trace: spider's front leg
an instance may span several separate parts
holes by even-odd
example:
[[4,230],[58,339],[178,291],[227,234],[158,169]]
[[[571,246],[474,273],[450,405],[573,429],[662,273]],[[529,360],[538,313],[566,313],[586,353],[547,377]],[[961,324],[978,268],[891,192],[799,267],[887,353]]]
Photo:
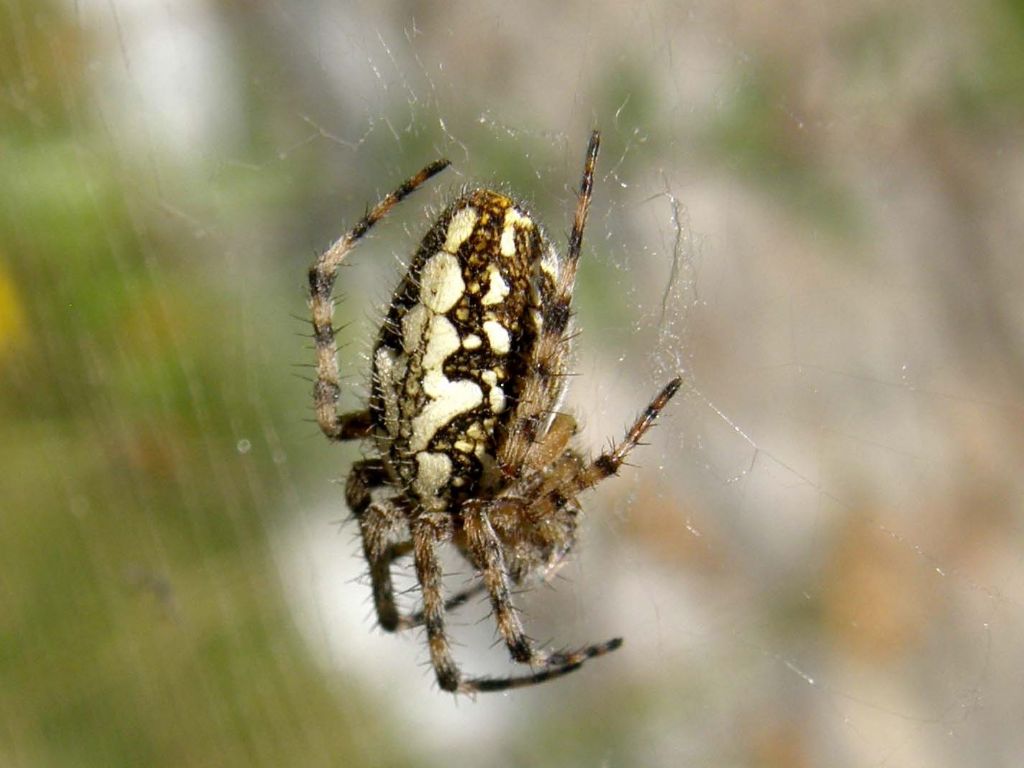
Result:
[[[616,474],[633,448],[637,446],[645,433],[652,427],[661,412],[679,389],[682,383],[681,377],[676,377],[667,383],[633,423],[622,440],[580,469],[566,484],[572,495],[578,494],[596,485],[603,480]],[[551,503],[561,492],[556,490],[547,495],[547,502]]]
[[350,440],[368,437],[371,425],[369,412],[342,414],[337,413],[337,403],[340,392],[340,379],[337,361],[337,349],[333,324],[334,303],[332,293],[339,266],[363,236],[399,202],[450,164],[446,159],[431,163],[383,198],[348,232],[339,238],[318,257],[308,273],[309,300],[316,353],[316,380],[314,386],[314,402],[318,424],[322,432],[331,440]]

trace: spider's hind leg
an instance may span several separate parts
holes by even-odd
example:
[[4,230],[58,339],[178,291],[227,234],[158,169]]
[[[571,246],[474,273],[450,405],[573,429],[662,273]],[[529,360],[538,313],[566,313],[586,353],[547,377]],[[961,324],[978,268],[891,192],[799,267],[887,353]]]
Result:
[[[432,664],[440,687],[445,691],[470,694],[505,690],[537,684],[575,671],[588,659],[610,652],[622,644],[618,638],[577,651],[542,654],[535,652],[531,642],[525,635],[508,598],[507,576],[497,563],[497,575],[492,567],[484,569],[484,581],[492,595],[492,602],[500,616],[511,617],[518,628],[518,636],[505,638],[511,647],[520,648],[520,660],[532,663],[538,669],[530,674],[504,678],[464,677],[454,660],[445,626],[445,606],[442,596],[442,571],[436,545],[451,538],[451,518],[445,514],[424,514],[411,521],[414,560],[423,598],[423,612]],[[500,598],[496,598],[491,588],[497,578],[504,582]]]
[[[457,609],[485,591],[485,586],[481,580],[459,591],[444,601],[444,608],[447,613]],[[398,629],[400,630],[412,628],[423,625],[425,621],[425,611],[422,609],[410,615],[400,617]],[[408,542],[411,551],[412,544]]]
[[529,664],[537,670],[533,674],[521,677],[495,679],[487,678],[466,681],[465,685],[472,686],[474,690],[497,690],[535,684],[576,670],[588,659],[610,652],[621,645],[621,637],[575,650],[551,653],[538,650],[534,643],[526,634],[518,612],[511,600],[510,579],[502,542],[492,526],[487,514],[488,503],[470,502],[464,508],[464,522],[470,551],[482,573],[484,583],[490,595],[496,623],[512,657],[517,662]]
[[391,562],[403,554],[401,545],[393,543],[395,539],[401,536],[405,528],[405,518],[401,510],[390,500],[372,501],[371,489],[387,485],[387,475],[382,462],[378,459],[359,461],[353,465],[346,484],[346,500],[358,522],[365,559],[369,565],[374,604],[380,626],[386,631],[396,631],[400,626],[401,620],[394,597],[391,575]]
[[437,551],[437,544],[451,538],[451,519],[448,515],[423,513],[410,523],[414,561],[423,601],[423,617],[427,635],[431,660],[439,685],[443,690],[456,693],[461,691],[461,674],[454,660],[445,627],[445,607],[443,597],[442,568]]
[[[681,379],[675,378],[664,387],[636,420],[621,441],[591,462],[585,462],[573,451],[565,452],[539,487],[524,500],[501,499],[491,502],[468,502],[462,510],[470,553],[483,575],[491,600],[498,628],[513,658],[537,668],[533,674],[519,677],[470,679],[462,682],[462,689],[473,691],[496,691],[536,684],[575,671],[587,660],[610,652],[621,646],[620,638],[587,646],[579,650],[550,653],[540,652],[526,635],[510,595],[509,578],[503,543],[491,523],[489,511],[496,513],[496,519],[518,514],[512,507],[519,505],[518,515],[531,518],[528,525],[541,532],[546,521],[557,525],[542,538],[545,546],[556,546],[564,537],[558,533],[558,513],[569,508],[578,494],[617,472],[631,450],[636,446],[681,385]],[[572,430],[572,421],[566,417],[562,422],[560,431],[568,436]],[[549,439],[552,445],[564,446],[568,440],[556,433]]]
[[[413,540],[400,538],[408,528],[405,516],[400,508],[388,501],[372,502],[370,489],[386,485],[386,476],[383,465],[379,460],[365,460],[355,464],[349,476],[346,491],[347,501],[359,524],[364,556],[368,563],[374,603],[379,625],[387,632],[404,631],[425,623],[425,611],[421,610],[411,614],[404,614],[399,611],[394,595],[391,567],[395,561],[412,553],[414,548]],[[483,591],[485,586],[479,582],[454,594],[444,602],[444,610],[449,611],[458,608]]]

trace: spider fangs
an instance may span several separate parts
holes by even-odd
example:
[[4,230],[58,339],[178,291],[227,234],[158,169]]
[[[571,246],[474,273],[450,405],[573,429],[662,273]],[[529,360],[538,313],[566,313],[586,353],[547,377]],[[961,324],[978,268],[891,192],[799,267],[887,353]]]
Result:
[[[441,689],[462,693],[504,690],[539,683],[576,670],[587,660],[619,648],[620,638],[565,651],[543,651],[527,636],[511,598],[512,588],[556,569],[575,542],[580,493],[613,475],[681,385],[676,377],[659,392],[618,443],[591,461],[571,445],[577,426],[572,416],[559,410],[567,383],[572,294],[591,197],[600,134],[590,136],[566,256],[560,257],[530,214],[513,198],[484,188],[470,191],[448,206],[427,232],[392,299],[373,350],[371,397],[366,411],[338,413],[339,382],[331,295],[338,267],[361,238],[401,200],[449,165],[445,159],[431,163],[388,195],[318,258],[309,272],[310,304],[317,360],[314,399],[318,425],[330,440],[370,440],[377,456],[354,464],[345,487],[347,502],[358,521],[379,623],[388,632],[425,625],[432,665]],[[498,630],[513,660],[530,666],[527,674],[500,678],[466,676],[455,663],[445,625],[445,614],[482,590],[488,593]],[[480,575],[478,584],[444,600],[438,549],[445,542],[454,545]],[[422,597],[422,611],[408,615],[398,612],[392,587],[391,565],[411,554]]]

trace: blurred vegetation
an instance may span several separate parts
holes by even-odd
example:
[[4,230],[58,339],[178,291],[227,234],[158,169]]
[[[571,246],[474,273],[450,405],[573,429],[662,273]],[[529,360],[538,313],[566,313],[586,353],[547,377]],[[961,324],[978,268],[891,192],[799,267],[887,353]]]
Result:
[[[331,689],[303,649],[284,603],[266,535],[283,510],[281,471],[267,442],[254,437],[251,449],[238,450],[244,436],[265,435],[267,410],[278,408],[287,373],[277,359],[257,371],[238,345],[255,333],[275,345],[301,326],[275,333],[273,312],[242,315],[224,303],[231,275],[205,267],[221,258],[222,239],[205,236],[172,215],[172,204],[209,221],[235,213],[215,210],[184,174],[164,159],[119,152],[91,99],[90,33],[74,19],[71,4],[7,3],[0,41],[5,94],[0,132],[0,419],[2,607],[0,617],[0,762],[6,765],[130,766],[374,764],[401,760],[400,742],[373,756],[362,755],[360,743],[389,744],[355,691]],[[251,205],[266,196],[242,180],[222,177],[218,194]],[[154,198],[150,177],[158,165],[165,197]],[[266,297],[267,285],[257,284],[250,295]],[[242,322],[254,325],[239,337]]]

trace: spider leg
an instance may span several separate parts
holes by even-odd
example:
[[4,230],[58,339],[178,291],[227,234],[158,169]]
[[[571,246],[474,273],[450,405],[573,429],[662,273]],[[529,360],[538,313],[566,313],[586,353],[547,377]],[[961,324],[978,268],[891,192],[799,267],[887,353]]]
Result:
[[[505,564],[502,544],[486,514],[486,504],[470,503],[463,508],[464,524],[470,550],[483,572],[483,580],[490,594],[498,628],[513,658],[540,668],[529,675],[504,678],[479,678],[463,680],[459,690],[471,692],[501,691],[540,683],[576,670],[587,660],[616,650],[623,643],[620,637],[577,650],[551,653],[538,652],[523,630],[522,624],[511,601],[508,572]],[[524,513],[533,518],[533,526],[545,518],[557,518],[557,513],[570,505],[577,494],[616,473],[630,451],[636,446],[681,385],[681,379],[677,377],[666,385],[631,426],[623,440],[586,465],[574,452],[568,452],[556,463],[552,474],[538,490],[538,495],[529,501],[530,509]],[[565,420],[552,437],[553,444],[566,445],[560,434],[571,434],[571,420]],[[560,542],[557,527],[550,538],[551,545]],[[509,498],[491,503],[500,506],[514,504]]]
[[[378,459],[356,462],[349,476],[346,492],[348,503],[359,522],[364,555],[369,565],[374,603],[380,626],[386,631],[401,631],[422,625],[425,619],[423,610],[408,615],[398,612],[390,569],[393,562],[410,554],[414,548],[412,540],[391,541],[404,527],[405,517],[392,504],[371,503],[370,489],[386,484],[386,474],[382,462]],[[456,609],[485,590],[483,583],[477,583],[447,598],[444,604],[446,612]]]
[[391,632],[402,628],[403,618],[399,613],[394,596],[390,567],[392,562],[410,551],[408,542],[394,543],[394,539],[405,530],[405,518],[400,509],[388,500],[373,502],[370,490],[387,484],[388,477],[383,463],[379,458],[357,462],[353,466],[346,483],[346,500],[359,524],[364,556],[368,563],[374,603],[379,625],[386,631]]
[[332,293],[338,267],[363,236],[400,201],[450,164],[448,160],[438,160],[425,167],[383,198],[350,230],[339,238],[318,257],[308,273],[309,291],[309,305],[312,317],[313,335],[316,352],[316,381],[314,385],[314,402],[318,424],[322,432],[331,440],[351,440],[369,436],[371,424],[369,413],[365,411],[347,414],[337,413],[337,403],[340,391],[335,334],[332,321],[334,308]]
[[393,632],[402,628],[402,618],[399,613],[395,599],[391,575],[391,564],[395,558],[396,546],[388,544],[386,540],[403,526],[405,519],[400,510],[386,501],[371,503],[358,518],[363,544],[364,555],[368,563],[374,603],[380,627],[386,631]]
[[545,659],[536,651],[532,642],[526,635],[517,610],[512,602],[509,579],[501,542],[484,512],[479,509],[480,505],[469,503],[464,506],[464,524],[470,552],[482,572],[483,582],[489,594],[499,632],[504,640],[513,659],[521,663],[544,663]]
[[[367,558],[370,564],[370,572],[374,601],[379,623],[382,629],[389,632],[399,632],[420,626],[425,623],[425,610],[420,610],[410,614],[399,613],[394,596],[393,584],[390,567],[394,561],[411,553],[414,548],[412,540],[408,540],[388,545],[380,557],[372,558],[367,554]],[[457,609],[485,590],[483,583],[479,582],[454,594],[444,602],[445,613]],[[387,516],[375,517],[368,527],[379,525],[387,526],[391,523]],[[373,518],[378,509],[372,504],[368,511],[368,516]]]
[[568,496],[572,497],[594,486],[603,480],[616,474],[628,455],[654,423],[660,413],[678,390],[682,381],[679,376],[669,382],[658,394],[635,421],[621,441],[581,468],[563,483],[562,487],[551,490],[546,494],[546,502],[559,507],[559,501]]
[[[484,592],[486,588],[483,582],[477,582],[471,586],[461,590],[444,601],[444,608],[446,613],[455,610],[469,602],[474,597]],[[425,610],[420,610],[410,615],[399,618],[399,630],[417,627],[425,623]]]
[[594,171],[600,143],[600,133],[593,130],[588,144],[573,223],[565,258],[557,261],[552,253],[551,259],[558,262],[556,269],[546,269],[543,265],[536,276],[540,315],[540,334],[530,354],[529,373],[520,396],[507,438],[498,455],[498,463],[507,478],[512,479],[521,467],[527,463],[539,437],[550,417],[550,409],[556,408],[564,390],[566,371],[572,296],[581,252],[582,240],[592,197]]
[[575,652],[550,654],[548,661],[548,665],[528,675],[499,678],[484,677],[465,680],[462,689],[467,692],[496,692],[534,685],[559,677],[577,670],[589,659],[609,653],[622,646],[622,638],[615,638],[604,643],[592,645]]
[[415,568],[422,593],[424,622],[426,629],[431,660],[439,684],[442,689],[453,693],[461,690],[461,675],[452,655],[449,641],[445,629],[445,608],[443,599],[442,570],[436,545],[451,537],[451,518],[446,515],[424,513],[410,523]]
[[590,201],[592,196],[593,176],[600,145],[600,131],[594,130],[591,134],[588,144],[575,215],[572,230],[570,234],[566,261],[573,274],[568,276],[570,291],[575,275],[575,271],[580,255],[582,238],[589,210]]
[[571,438],[576,434],[577,426],[575,419],[569,413],[556,413],[544,436],[533,445],[527,457],[527,467],[536,470],[542,470],[552,466],[564,452]]
[[521,663],[527,663],[539,669],[531,675],[508,678],[483,678],[464,681],[463,688],[481,691],[489,691],[535,684],[578,669],[587,659],[607,653],[619,647],[623,641],[619,637],[602,643],[590,645],[578,650],[551,653],[539,651],[525,632],[518,613],[512,602],[508,572],[504,559],[502,544],[485,514],[486,505],[469,503],[464,508],[464,522],[470,549],[483,572],[483,581],[490,595],[497,626],[514,660]]
[[454,661],[445,627],[445,606],[442,597],[442,571],[437,552],[437,544],[450,539],[452,534],[451,518],[447,515],[426,513],[419,516],[410,523],[415,565],[423,596],[424,617],[431,659],[439,685],[443,690],[455,693],[471,693],[497,691],[532,685],[575,671],[588,659],[614,650],[621,645],[621,639],[616,639],[574,652],[552,654],[544,658],[544,667],[528,675],[504,678],[464,678]]

